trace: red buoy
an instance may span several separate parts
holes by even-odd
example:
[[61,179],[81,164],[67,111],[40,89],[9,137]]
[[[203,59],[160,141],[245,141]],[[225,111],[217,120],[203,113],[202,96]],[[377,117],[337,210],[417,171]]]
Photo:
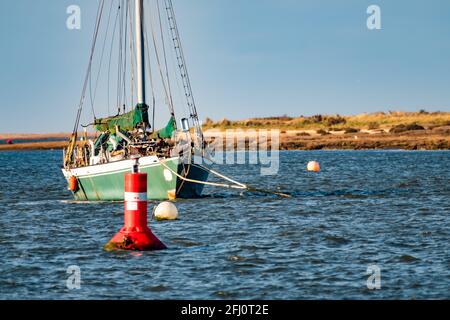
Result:
[[125,174],[124,219],[124,225],[120,231],[105,245],[105,250],[115,250],[119,249],[126,250],[157,250],[166,249],[166,247],[151,231],[147,224],[147,173],[137,173],[137,166],[135,166],[134,172]]

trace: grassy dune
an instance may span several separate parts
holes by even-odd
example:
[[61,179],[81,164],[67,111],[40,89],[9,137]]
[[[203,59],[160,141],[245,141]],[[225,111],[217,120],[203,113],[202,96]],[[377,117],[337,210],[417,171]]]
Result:
[[380,112],[376,113],[345,116],[333,115],[317,115],[309,117],[292,117],[284,116],[278,117],[258,118],[236,121],[232,121],[225,119],[215,122],[207,118],[204,124],[204,129],[222,129],[243,128],[262,129],[277,128],[283,130],[344,130],[347,128],[353,128],[361,130],[385,129],[389,129],[394,126],[402,124],[406,125],[414,123],[428,128],[432,127],[450,125],[450,112],[434,112],[430,113],[425,111],[420,112],[394,112],[384,113]]
[[257,118],[238,121],[232,121],[225,119],[215,122],[209,119],[205,120],[204,129],[208,132],[222,131],[229,129],[280,129],[280,148],[287,150],[347,149],[365,149],[446,150],[450,149],[450,112],[422,112],[398,112],[362,114],[349,116],[331,115],[317,115],[309,117],[291,117],[283,116],[279,117]]

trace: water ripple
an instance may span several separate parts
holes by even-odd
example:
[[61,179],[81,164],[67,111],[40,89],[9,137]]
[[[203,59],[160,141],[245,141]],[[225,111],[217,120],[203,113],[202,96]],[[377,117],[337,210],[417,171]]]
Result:
[[[104,252],[103,246],[123,224],[123,202],[78,202],[72,200],[59,170],[61,153],[57,151],[0,153],[0,244],[3,248],[0,272],[0,299],[137,299],[374,299],[449,298],[450,261],[448,243],[450,236],[449,220],[450,170],[443,170],[450,162],[450,152],[334,151],[280,152],[280,170],[278,176],[259,176],[259,166],[238,165],[220,166],[218,170],[248,184],[290,193],[293,198],[281,199],[276,196],[206,187],[202,199],[177,200],[180,217],[178,221],[150,222],[153,232],[168,246],[168,250],[155,252]],[[367,268],[375,264],[381,268],[382,290],[367,290]],[[67,267],[77,264],[81,269],[81,290],[71,290],[66,287]],[[322,171],[318,173],[305,172],[306,162],[314,159],[321,163]],[[19,179],[12,180],[7,172],[27,172]]]

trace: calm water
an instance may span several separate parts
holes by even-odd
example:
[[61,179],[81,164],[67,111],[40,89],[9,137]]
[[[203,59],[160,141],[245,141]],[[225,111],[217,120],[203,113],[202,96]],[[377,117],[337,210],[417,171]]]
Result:
[[[139,253],[123,252],[104,253],[102,246],[122,227],[123,203],[73,203],[60,172],[61,152],[57,151],[0,153],[0,299],[108,299],[333,299],[450,298],[450,263],[449,250],[450,228],[450,152],[351,151],[283,152],[278,176],[259,176],[260,167],[244,165],[215,167],[242,182],[273,188],[279,186],[295,196],[290,199],[207,188],[205,199],[177,201],[181,219],[170,222],[151,222],[152,231],[170,248],[164,251]],[[81,268],[81,290],[70,290],[66,288],[67,266],[76,265]],[[367,290],[367,266],[376,264],[381,269],[381,290]],[[304,171],[308,160],[319,160],[323,170],[317,174]]]

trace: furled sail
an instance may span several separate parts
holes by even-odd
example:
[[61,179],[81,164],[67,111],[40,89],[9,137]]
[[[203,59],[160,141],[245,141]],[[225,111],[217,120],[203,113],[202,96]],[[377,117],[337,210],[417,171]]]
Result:
[[156,139],[160,138],[161,139],[171,138],[174,132],[175,130],[176,132],[176,125],[175,118],[172,116],[169,121],[165,127],[155,132],[151,135],[151,138]]
[[96,119],[94,123],[95,126],[98,131],[108,131],[112,133],[115,133],[117,125],[121,130],[130,131],[134,129],[139,123],[148,123],[148,106],[144,105],[138,105],[135,109],[125,114],[119,115],[112,117]]

